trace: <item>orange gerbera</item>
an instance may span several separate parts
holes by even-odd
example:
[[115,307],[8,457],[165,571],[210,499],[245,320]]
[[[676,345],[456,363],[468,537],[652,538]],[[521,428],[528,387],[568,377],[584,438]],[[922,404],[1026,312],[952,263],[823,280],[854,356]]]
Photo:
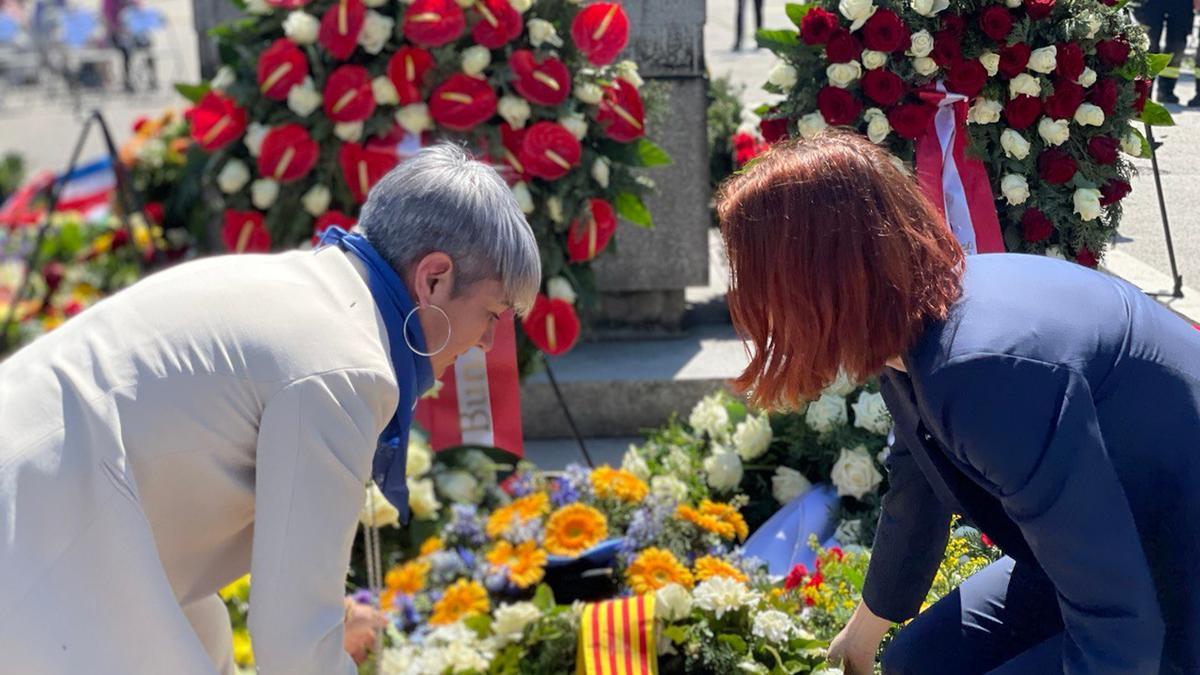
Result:
[[396,590],[389,588],[385,588],[380,595],[380,609],[385,612],[393,611],[395,608],[395,598],[397,594]]
[[542,580],[547,560],[547,555],[545,551],[538,548],[535,542],[527,541],[515,546],[506,541],[500,540],[487,555],[487,560],[496,569],[507,568],[508,577],[516,587],[523,589],[531,587]]
[[615,498],[628,502],[641,502],[649,492],[649,488],[646,484],[631,473],[622,469],[615,469],[606,465],[595,469],[591,475],[591,482],[596,495],[601,498],[610,497]]
[[685,505],[679,505],[676,510],[676,518],[683,521],[688,522],[703,530],[716,534],[727,539],[732,539],[736,533],[734,526],[710,515],[705,515],[695,508]]
[[486,532],[489,537],[495,539],[500,537],[515,525],[526,523],[549,512],[550,508],[549,497],[544,493],[533,493],[504,506],[495,509],[489,517],[486,527]]
[[699,581],[703,581],[713,577],[726,577],[743,583],[748,582],[748,577],[734,566],[725,561],[713,556],[705,556],[696,560],[695,567],[695,578]]
[[430,563],[422,561],[410,561],[388,571],[385,576],[385,587],[401,594],[412,595],[424,589],[426,581],[426,576],[430,568]]
[[709,500],[703,500],[700,505],[700,513],[706,516],[713,517],[731,526],[739,539],[744,541],[748,536],[748,526],[737,508],[727,503],[713,502]]
[[422,557],[428,556],[443,549],[444,544],[440,537],[432,536],[425,540],[422,544],[419,550],[419,555]]
[[546,525],[545,548],[552,554],[566,556],[576,556],[602,541],[607,535],[607,523],[603,514],[595,508],[576,503],[562,507],[550,515]]
[[627,583],[636,594],[647,594],[674,583],[690,589],[694,583],[693,576],[685,566],[681,564],[671,552],[657,548],[648,548],[638,555],[630,565],[626,572]]
[[432,614],[428,622],[433,625],[447,625],[452,624],[468,616],[487,613],[490,609],[487,592],[479,583],[465,579],[460,579],[446,589],[443,597],[434,604]]
[[497,539],[515,525],[519,516],[511,503],[495,509],[489,517],[485,529],[488,538]]

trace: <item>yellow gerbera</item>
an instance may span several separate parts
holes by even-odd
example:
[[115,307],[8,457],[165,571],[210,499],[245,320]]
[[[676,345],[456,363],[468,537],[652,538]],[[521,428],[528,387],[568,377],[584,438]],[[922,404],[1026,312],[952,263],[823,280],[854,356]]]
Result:
[[713,556],[705,556],[696,560],[695,567],[695,578],[699,581],[703,581],[713,577],[725,577],[745,583],[749,579],[744,573],[725,561]]
[[673,583],[678,584],[686,588],[691,588],[694,582],[692,574],[668,551],[657,548],[648,548],[637,556],[626,571],[626,580],[632,590],[637,594],[648,594]]
[[748,526],[738,509],[731,505],[726,503],[713,502],[709,500],[703,500],[700,506],[700,513],[706,516],[710,516],[730,525],[740,540],[745,540],[748,536]]
[[515,546],[506,541],[500,540],[487,555],[487,560],[495,568],[507,568],[509,580],[520,589],[529,588],[542,580],[547,560],[547,555],[545,551],[538,548],[535,542],[527,541]]
[[649,492],[649,488],[646,484],[631,473],[625,470],[614,469],[608,466],[601,466],[593,471],[591,475],[591,482],[596,495],[601,498],[610,497],[615,498],[628,502],[641,502]]
[[685,505],[679,505],[676,510],[676,518],[683,521],[688,522],[703,530],[716,534],[727,539],[732,539],[736,533],[734,526],[713,516],[703,514],[695,508]]
[[576,556],[602,541],[607,535],[607,523],[603,514],[595,508],[577,503],[567,505],[554,512],[547,520],[545,542],[546,550],[555,555]]
[[440,537],[432,536],[425,540],[422,544],[419,550],[419,555],[422,557],[428,556],[441,550],[444,545]]
[[486,613],[491,609],[486,590],[479,583],[465,579],[460,579],[447,588],[441,599],[434,604],[432,614],[429,621],[433,625],[450,625],[467,616]]
[[495,539],[500,537],[505,533],[516,523],[518,516],[512,503],[495,509],[489,517],[485,529],[486,533],[489,538]]
[[385,576],[385,586],[389,589],[407,595],[413,595],[424,589],[426,582],[426,576],[430,569],[430,563],[420,560],[407,562],[388,571]]

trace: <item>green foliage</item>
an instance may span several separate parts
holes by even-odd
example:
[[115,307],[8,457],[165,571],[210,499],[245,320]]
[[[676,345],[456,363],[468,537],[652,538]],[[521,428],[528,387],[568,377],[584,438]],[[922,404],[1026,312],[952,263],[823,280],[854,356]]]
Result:
[[743,107],[740,99],[745,87],[732,84],[728,77],[719,77],[708,81],[707,106],[707,139],[708,147],[710,188],[713,193],[724,180],[733,174],[735,170],[732,138],[741,123]]

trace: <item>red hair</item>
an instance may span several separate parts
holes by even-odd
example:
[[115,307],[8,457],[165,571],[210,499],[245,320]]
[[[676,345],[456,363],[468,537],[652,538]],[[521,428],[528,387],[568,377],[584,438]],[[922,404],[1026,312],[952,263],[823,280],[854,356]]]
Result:
[[836,377],[840,369],[859,382],[879,372],[887,360],[909,351],[928,320],[944,319],[960,293],[964,253],[937,210],[924,195],[914,177],[886,151],[859,135],[833,132],[812,139],[780,144],[721,187],[717,208],[731,271],[728,301],[733,322],[739,333],[753,345],[750,364],[734,384],[762,408],[788,408],[817,397]]

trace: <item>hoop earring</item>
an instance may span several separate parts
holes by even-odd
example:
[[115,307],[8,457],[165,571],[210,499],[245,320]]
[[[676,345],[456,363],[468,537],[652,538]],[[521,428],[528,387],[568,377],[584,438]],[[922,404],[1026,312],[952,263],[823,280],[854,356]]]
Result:
[[413,308],[406,316],[402,327],[404,340],[411,351],[419,356],[428,357],[434,356],[442,352],[447,347],[451,337],[452,327],[448,316],[445,311],[436,305],[430,305],[428,306],[438,311],[443,316],[447,323],[447,335],[441,347],[435,351],[429,352],[423,352],[414,347],[408,336],[408,324],[413,315],[423,307],[418,306]]

